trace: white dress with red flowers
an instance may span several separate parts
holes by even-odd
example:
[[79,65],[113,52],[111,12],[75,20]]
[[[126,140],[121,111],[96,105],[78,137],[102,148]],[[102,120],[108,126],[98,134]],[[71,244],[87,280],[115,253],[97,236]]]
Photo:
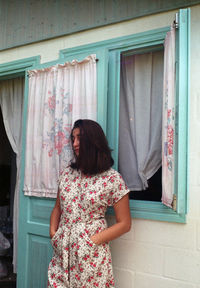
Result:
[[67,288],[92,288],[97,287],[101,288],[108,287],[114,287],[114,283],[110,249],[107,243],[99,245],[94,244],[90,239],[91,236],[105,229],[107,225],[105,218],[105,213],[108,206],[112,206],[129,192],[121,176],[118,172],[111,168],[105,172],[94,176],[86,176],[82,177],[80,172],[68,166],[61,175],[59,187],[60,192],[61,216],[58,230],[51,240],[54,251],[52,259],[49,265],[48,274],[48,287]]

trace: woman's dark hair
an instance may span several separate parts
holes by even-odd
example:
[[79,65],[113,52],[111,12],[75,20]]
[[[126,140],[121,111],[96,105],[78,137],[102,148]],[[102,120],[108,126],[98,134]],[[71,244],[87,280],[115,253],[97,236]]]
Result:
[[73,133],[74,129],[79,128],[80,130],[80,141],[79,154],[77,157],[74,152],[75,161],[71,163],[71,168],[79,170],[86,175],[94,175],[103,172],[107,170],[112,166],[114,162],[111,155],[111,149],[109,148],[107,140],[102,128],[98,123],[92,120],[85,119],[81,120],[82,119],[75,121],[71,134],[71,141],[73,146]]

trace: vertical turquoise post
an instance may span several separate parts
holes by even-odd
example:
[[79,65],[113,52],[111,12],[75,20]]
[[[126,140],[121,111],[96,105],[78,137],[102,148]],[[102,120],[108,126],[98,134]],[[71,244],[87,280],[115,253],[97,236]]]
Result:
[[178,51],[178,63],[179,67],[178,72],[178,90],[179,98],[177,107],[178,127],[177,125],[178,143],[178,151],[176,157],[177,161],[177,165],[176,169],[177,173],[176,175],[177,191],[177,212],[184,215],[187,211],[187,202],[188,180],[188,124],[189,116],[188,118],[189,100],[189,48],[190,14],[190,9],[182,9],[179,13],[179,27],[178,40],[179,44]]
[[24,263],[27,263],[28,255],[29,251],[24,252],[24,248],[28,246],[26,242],[27,240],[26,229],[27,209],[26,205],[27,203],[25,197],[23,193],[24,178],[25,166],[25,162],[26,140],[26,126],[27,120],[28,98],[28,75],[26,71],[25,76],[25,80],[24,101],[23,122],[22,131],[22,147],[21,162],[20,181],[20,185],[19,206],[19,223],[18,240],[18,244],[17,271],[17,287],[22,287],[24,282],[27,277],[28,271],[28,267],[24,267]]
[[108,106],[108,113],[109,125],[107,125],[107,135],[109,142],[110,148],[113,149],[112,153],[114,161],[115,161],[114,166],[114,167],[117,171],[118,167],[118,155],[119,133],[119,119],[120,87],[120,51],[116,50],[114,50],[109,52],[109,75]]
[[96,54],[97,60],[98,58],[97,65],[97,120],[99,124],[100,124],[106,134],[107,118],[107,106],[108,106],[107,102],[108,72],[108,53],[106,48],[102,48],[99,50],[97,50]]

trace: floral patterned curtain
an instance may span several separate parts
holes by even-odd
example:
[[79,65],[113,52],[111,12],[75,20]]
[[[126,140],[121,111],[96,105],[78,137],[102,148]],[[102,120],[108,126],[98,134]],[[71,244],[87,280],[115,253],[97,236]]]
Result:
[[80,62],[74,60],[61,65],[61,64],[44,69],[29,71],[29,97],[26,141],[26,151],[25,174],[24,191],[25,195],[44,197],[56,197],[57,193],[57,181],[60,173],[69,163],[72,157],[70,138],[71,128],[75,120],[80,118],[96,120],[97,112],[96,85],[96,55],[91,55]]
[[165,49],[164,58],[164,76],[163,99],[163,114],[162,137],[162,198],[162,203],[168,206],[168,207],[172,207],[174,188],[174,142],[175,120],[175,28],[171,28],[171,30],[167,34],[164,45]]

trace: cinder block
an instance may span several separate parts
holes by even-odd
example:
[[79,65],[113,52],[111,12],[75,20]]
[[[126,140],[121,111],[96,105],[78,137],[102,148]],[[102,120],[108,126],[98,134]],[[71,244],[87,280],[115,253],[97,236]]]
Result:
[[[200,110],[200,89],[199,82],[194,82],[194,83],[192,86],[191,92],[192,98],[191,98],[192,100],[190,104],[190,108],[192,112],[190,116],[190,134],[191,138],[190,141],[191,143],[194,139],[191,134],[195,134],[197,137],[198,139],[198,134],[196,129],[198,129],[198,125],[200,124],[200,120],[199,116]],[[197,72],[199,63],[194,63],[193,68],[195,72],[196,70]],[[193,76],[194,79],[197,78]],[[200,53],[197,54],[200,55]],[[196,75],[197,77],[199,76],[197,75]],[[196,67],[194,66],[197,65]]]
[[196,250],[197,251],[192,251],[180,249],[166,249],[165,252],[165,261],[164,272],[164,276],[179,280],[190,282],[195,284],[199,284],[200,282],[200,252]]
[[135,276],[134,288],[194,288],[194,286],[195,285],[184,282],[162,277],[157,277],[157,276],[139,273],[136,273]]
[[[134,228],[133,224],[134,220],[132,220],[132,226],[130,231],[126,233],[119,237],[119,239],[129,240],[133,240],[134,238],[134,231],[133,226]],[[108,225],[109,226],[110,226],[116,223],[115,217],[113,216],[108,215],[106,218]]]
[[164,253],[163,248],[154,245],[150,245],[145,243],[138,243],[133,241],[121,240],[116,240],[112,242],[111,247],[113,262],[114,266],[118,268],[127,269],[133,271],[146,272],[155,274],[162,275],[163,271],[164,259]]
[[120,269],[114,267],[115,286],[117,288],[134,288],[134,273],[128,270]]
[[[200,116],[199,118],[200,112],[200,103],[198,105],[194,100],[193,106],[194,104],[194,109],[192,110],[197,110],[198,107],[198,111],[194,114],[198,114],[198,120],[193,120],[190,127],[190,135],[189,139],[190,151],[192,151],[194,153],[200,152],[200,133],[197,133],[197,131],[200,131]],[[198,96],[199,100],[198,101],[200,102],[200,90]],[[197,115],[196,116],[197,118]]]
[[200,221],[198,221],[197,228],[197,249],[200,250]]
[[196,186],[200,186],[199,168],[199,162],[200,156],[200,152],[194,152],[194,153],[192,152],[191,156],[190,154],[190,158],[189,160],[190,164],[189,177],[190,185]]
[[143,220],[138,220],[134,222],[134,236],[136,241],[141,242],[151,243],[163,246],[176,247],[180,247],[185,249],[189,249],[191,250],[196,248],[196,222],[191,220],[187,224],[173,223],[155,221]]
[[190,187],[189,206],[187,219],[193,218],[200,219],[200,186],[194,186],[190,185]]

